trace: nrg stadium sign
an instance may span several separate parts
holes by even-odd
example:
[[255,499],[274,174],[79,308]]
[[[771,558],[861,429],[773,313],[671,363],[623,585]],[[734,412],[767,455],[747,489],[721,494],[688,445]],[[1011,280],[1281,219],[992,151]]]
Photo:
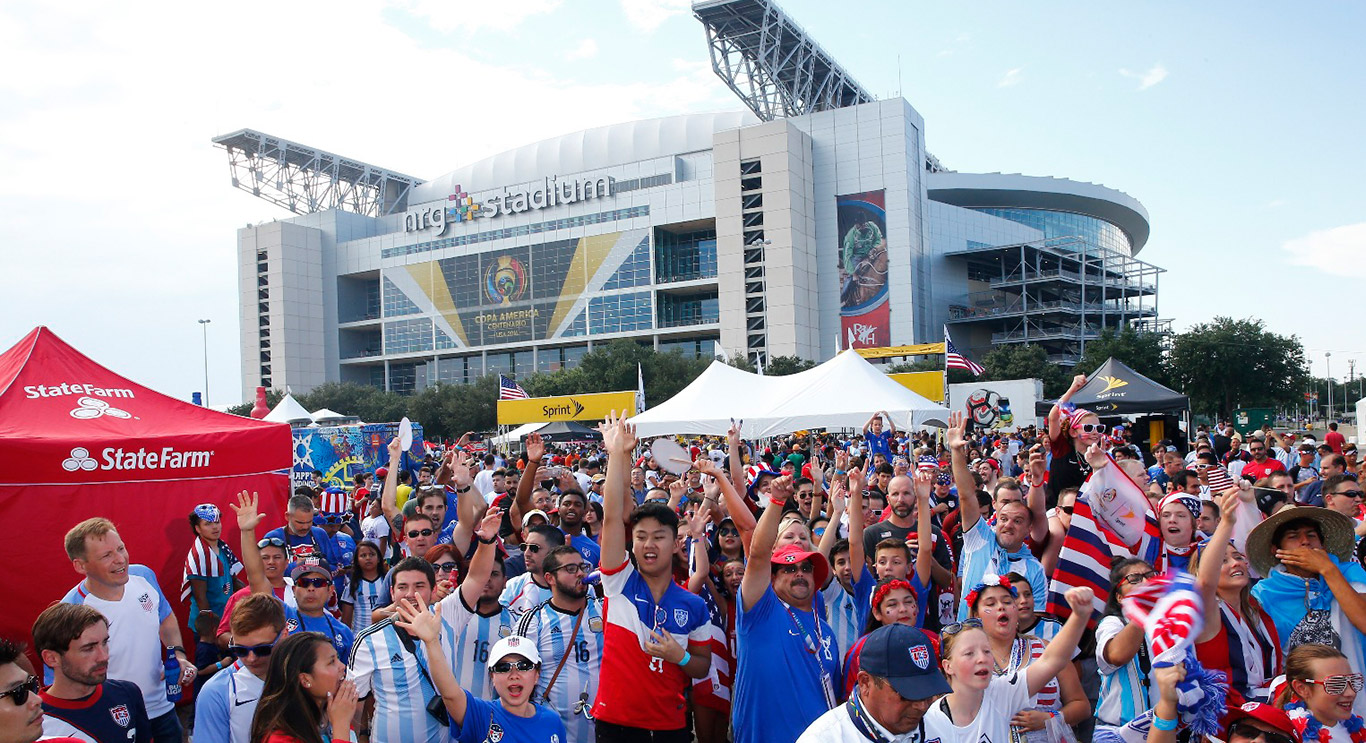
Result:
[[477,218],[492,218],[613,196],[615,191],[615,179],[609,176],[561,180],[552,175],[532,188],[520,190],[505,189],[478,203],[458,186],[445,202],[432,202],[408,211],[404,214],[404,228],[407,233],[435,230],[437,237],[444,235],[452,223],[471,221]]

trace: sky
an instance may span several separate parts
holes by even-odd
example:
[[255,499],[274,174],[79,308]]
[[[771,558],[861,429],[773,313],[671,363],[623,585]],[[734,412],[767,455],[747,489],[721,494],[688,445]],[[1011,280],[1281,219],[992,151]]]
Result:
[[[504,150],[584,128],[671,114],[740,109],[742,105],[711,71],[703,30],[684,0],[356,0],[202,3],[8,0],[0,9],[0,201],[0,253],[9,285],[0,302],[0,349],[42,324],[113,370],[181,399],[204,387],[205,319],[211,404],[240,402],[236,229],[291,214],[230,186],[226,154],[210,138],[248,127],[425,179]],[[1365,5],[1354,3],[829,2],[780,0],[779,5],[877,98],[905,97],[926,119],[926,146],[951,170],[1057,176],[1107,185],[1136,197],[1149,211],[1153,234],[1138,257],[1161,267],[1159,310],[1178,332],[1220,315],[1263,320],[1272,332],[1299,335],[1319,376],[1331,351],[1333,376],[1345,378],[1350,358],[1366,373],[1366,325],[1356,303],[1366,272],[1366,144],[1362,143]]]

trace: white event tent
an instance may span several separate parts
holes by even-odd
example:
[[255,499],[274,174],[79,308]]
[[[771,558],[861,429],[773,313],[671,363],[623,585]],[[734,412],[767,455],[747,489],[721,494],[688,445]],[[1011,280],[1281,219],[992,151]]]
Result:
[[292,395],[287,393],[263,419],[270,422],[283,422],[295,426],[307,426],[315,423],[314,416],[296,400]]
[[743,435],[747,438],[762,438],[810,428],[861,428],[877,411],[886,411],[898,428],[910,429],[947,420],[948,410],[907,389],[887,376],[851,349],[812,369],[792,375],[775,377],[751,374],[715,360],[695,381],[666,402],[630,419],[641,438],[675,434],[725,435],[732,420],[743,421]]

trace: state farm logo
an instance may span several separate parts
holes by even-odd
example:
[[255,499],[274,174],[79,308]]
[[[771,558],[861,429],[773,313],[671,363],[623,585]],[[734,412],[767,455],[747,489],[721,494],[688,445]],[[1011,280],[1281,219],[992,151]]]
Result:
[[70,456],[61,462],[63,469],[69,472],[103,470],[151,470],[204,468],[210,466],[214,451],[184,451],[170,447],[149,451],[145,448],[126,450],[120,447],[108,447],[101,451],[99,460],[95,459],[89,450],[83,447],[74,447],[70,452]]
[[129,412],[113,407],[103,400],[83,396],[77,400],[78,407],[69,412],[73,418],[86,420],[104,417],[127,419],[133,417]]
[[62,465],[65,470],[69,472],[74,472],[79,470],[93,471],[99,466],[94,459],[90,458],[88,450],[82,447],[77,447],[72,449],[68,458],[63,461]]

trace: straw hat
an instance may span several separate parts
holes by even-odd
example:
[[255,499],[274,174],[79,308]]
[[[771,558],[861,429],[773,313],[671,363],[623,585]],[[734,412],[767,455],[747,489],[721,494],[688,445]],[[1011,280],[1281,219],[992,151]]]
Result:
[[1317,524],[1321,529],[1325,551],[1343,561],[1354,560],[1355,535],[1352,520],[1344,515],[1326,508],[1310,506],[1298,506],[1284,509],[1267,518],[1252,529],[1247,538],[1247,555],[1253,567],[1261,577],[1270,575],[1271,569],[1279,563],[1274,554],[1275,548],[1271,542],[1274,533],[1283,524],[1296,519],[1309,519]]

